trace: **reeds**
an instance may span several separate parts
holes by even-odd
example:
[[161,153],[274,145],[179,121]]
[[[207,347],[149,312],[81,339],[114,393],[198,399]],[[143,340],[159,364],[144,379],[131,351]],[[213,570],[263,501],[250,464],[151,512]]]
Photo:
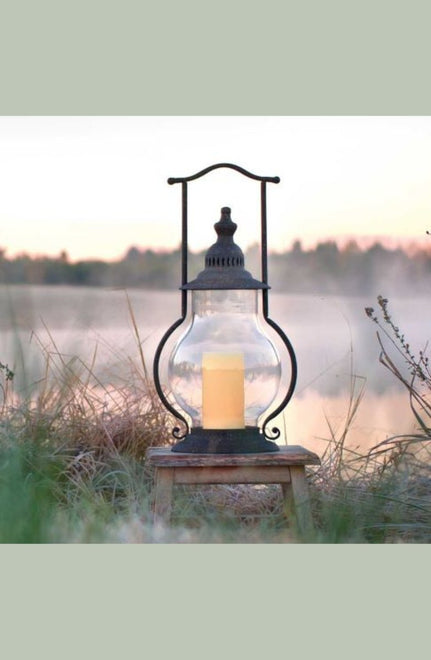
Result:
[[431,376],[425,349],[418,352],[417,358],[389,312],[388,300],[379,295],[380,316],[371,307],[365,310],[368,317],[378,325],[377,338],[380,349],[380,361],[406,389],[417,428],[415,432],[389,437],[363,454],[346,447],[346,440],[364,391],[364,382],[359,382],[357,377],[352,376],[350,395],[344,423],[339,430],[335,430],[327,419],[329,431],[328,444],[320,467],[309,473],[315,517],[319,526],[314,541],[332,542],[431,542],[431,438],[429,397],[431,393]]
[[[77,528],[81,529],[80,540],[97,540],[110,535],[107,531],[117,519],[135,515],[139,510],[143,524],[149,516],[148,500],[149,480],[144,463],[146,448],[169,442],[168,416],[157,400],[143,360],[143,352],[139,351],[140,360],[124,359],[120,373],[107,373],[97,363],[97,347],[88,365],[77,356],[66,356],[62,354],[49,330],[45,328],[48,341],[33,333],[32,341],[36,342],[43,357],[44,372],[37,381],[19,391],[14,388],[13,374],[7,365],[1,365],[0,372],[0,542],[36,542],[75,539]],[[25,520],[40,521],[39,527],[32,532],[23,530]],[[54,521],[61,522],[57,535]],[[138,333],[135,339],[140,346],[141,340]],[[105,522],[102,534],[101,521]]]

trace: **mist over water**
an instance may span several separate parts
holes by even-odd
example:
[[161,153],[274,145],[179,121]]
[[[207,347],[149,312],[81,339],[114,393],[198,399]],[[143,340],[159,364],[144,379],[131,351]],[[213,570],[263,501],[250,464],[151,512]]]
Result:
[[[369,447],[391,435],[414,430],[414,420],[409,407],[407,392],[379,362],[379,347],[376,337],[377,326],[365,315],[364,307],[377,307],[376,299],[369,296],[342,297],[333,295],[291,295],[272,292],[270,296],[270,315],[284,330],[291,340],[297,356],[299,373],[296,392],[282,419],[277,421],[287,442],[321,451],[329,434],[328,420],[334,429],[341,429],[348,408],[349,394],[353,379],[358,390],[364,384],[365,394],[349,436],[351,446]],[[15,371],[17,388],[24,380],[35,382],[44,376],[44,357],[41,345],[49,352],[59,352],[70,358],[75,355],[88,365],[97,346],[95,371],[105,382],[124,375],[128,359],[139,362],[139,352],[128,305],[128,295],[138,327],[144,355],[150,371],[155,348],[163,333],[180,315],[180,296],[178,292],[134,290],[127,291],[84,287],[11,286],[1,288],[0,305],[0,361]],[[425,297],[393,297],[388,294],[392,315],[416,353],[426,345],[431,329],[431,310]]]

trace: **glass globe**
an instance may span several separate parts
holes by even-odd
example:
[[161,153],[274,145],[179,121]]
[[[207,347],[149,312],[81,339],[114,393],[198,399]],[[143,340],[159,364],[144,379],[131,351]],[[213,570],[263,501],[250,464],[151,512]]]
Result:
[[169,360],[168,371],[169,384],[173,395],[179,407],[191,417],[193,427],[201,427],[205,429],[235,429],[258,426],[258,419],[268,408],[276,397],[279,388],[281,373],[280,359],[273,344],[260,328],[258,316],[258,290],[192,290],[192,322],[174,348]]

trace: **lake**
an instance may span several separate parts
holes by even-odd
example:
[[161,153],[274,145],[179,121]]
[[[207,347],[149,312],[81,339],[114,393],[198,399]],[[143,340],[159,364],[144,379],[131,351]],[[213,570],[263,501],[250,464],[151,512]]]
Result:
[[[299,374],[296,392],[279,424],[285,438],[291,444],[300,444],[321,454],[330,435],[328,422],[336,431],[341,429],[347,413],[352,377],[356,377],[356,387],[365,386],[365,393],[349,435],[349,446],[365,449],[392,435],[414,430],[415,424],[406,392],[391,374],[379,363],[379,347],[376,337],[376,325],[365,316],[364,308],[370,306],[377,308],[377,301],[368,297],[345,298],[334,296],[290,295],[271,293],[270,298],[270,315],[284,330],[293,344],[297,357]],[[85,362],[89,363],[97,345],[97,353],[94,371],[104,380],[120,376],[129,360],[139,361],[139,350],[128,305],[128,296],[139,331],[142,347],[147,364],[150,369],[155,348],[162,334],[180,314],[180,293],[137,290],[114,290],[95,288],[32,286],[1,287],[0,304],[0,362],[8,364],[16,373],[16,384],[19,388],[24,379],[36,381],[43,376],[44,359],[43,351],[59,352],[67,356],[77,355]],[[417,355],[426,344],[431,326],[431,311],[425,298],[394,298],[389,301],[393,315]]]

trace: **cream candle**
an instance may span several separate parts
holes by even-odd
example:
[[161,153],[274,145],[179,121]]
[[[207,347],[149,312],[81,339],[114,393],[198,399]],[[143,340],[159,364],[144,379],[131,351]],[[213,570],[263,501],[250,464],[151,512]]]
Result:
[[202,360],[202,423],[204,429],[235,429],[244,428],[244,356],[240,353],[204,353]]

